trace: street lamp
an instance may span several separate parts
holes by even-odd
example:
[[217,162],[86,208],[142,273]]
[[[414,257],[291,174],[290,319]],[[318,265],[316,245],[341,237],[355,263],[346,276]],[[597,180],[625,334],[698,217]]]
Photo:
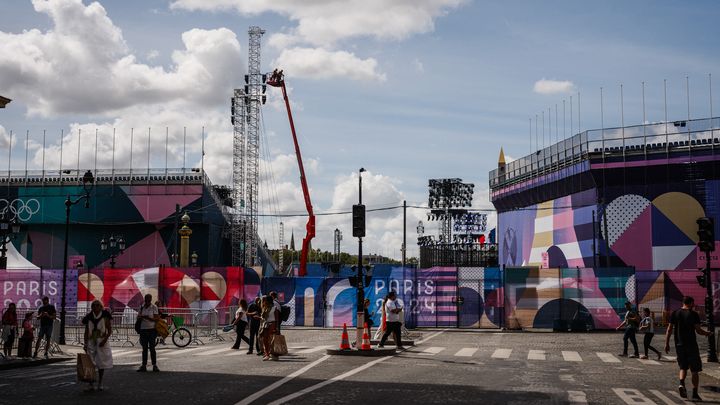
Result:
[[104,253],[108,251],[110,252],[110,268],[114,270],[116,262],[115,260],[119,255],[123,254],[126,247],[125,239],[121,235],[117,238],[112,234],[107,241],[103,236],[100,242],[100,247],[102,252]]
[[[362,212],[362,224],[359,224],[362,229],[357,233],[358,241],[358,254],[357,277],[357,306],[356,341],[361,343],[362,339],[364,315],[364,290],[362,273],[363,271],[362,238],[365,234],[364,213],[365,208],[362,204],[362,173],[366,171],[364,168],[360,168],[358,173],[359,185],[359,198],[358,206]],[[355,228],[355,223],[353,227]]]
[[191,266],[193,267],[197,267],[198,263],[198,255],[194,250],[191,256]]
[[9,243],[9,237],[17,234],[20,230],[20,224],[18,223],[16,218],[11,221],[5,219],[5,214],[4,212],[1,219],[0,217],[0,238],[3,238],[0,242],[0,269],[7,269],[7,243]]
[[83,176],[82,183],[85,194],[72,201],[70,194],[68,195],[65,201],[66,214],[65,229],[64,252],[62,288],[60,322],[61,320],[59,342],[62,346],[66,343],[65,336],[66,298],[67,273],[68,263],[68,251],[69,229],[71,207],[77,204],[81,201],[85,201],[84,207],[89,209],[90,197],[90,192],[94,185],[94,177],[92,172],[89,169]]

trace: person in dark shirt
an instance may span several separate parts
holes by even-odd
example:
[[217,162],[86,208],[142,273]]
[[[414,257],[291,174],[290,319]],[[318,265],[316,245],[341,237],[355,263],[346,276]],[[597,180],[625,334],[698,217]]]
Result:
[[696,338],[696,333],[706,336],[712,335],[712,333],[701,328],[699,314],[693,310],[694,306],[694,299],[688,295],[683,298],[683,305],[681,309],[674,311],[671,315],[665,338],[665,352],[669,353],[670,348],[669,344],[671,335],[673,335],[679,368],[679,385],[678,389],[679,393],[682,398],[687,398],[687,391],[685,387],[685,380],[688,368],[691,371],[693,388],[692,398],[695,402],[701,400],[698,394],[699,378],[699,372],[703,370],[698,346]]
[[247,316],[250,324],[249,337],[249,349],[247,354],[252,354],[253,348],[254,346],[258,355],[262,354],[260,347],[260,340],[258,335],[260,326],[260,298],[258,297],[249,305],[247,311]]
[[48,296],[43,296],[42,301],[43,305],[38,310],[38,318],[40,321],[40,329],[33,356],[34,359],[37,355],[41,341],[45,338],[45,358],[49,358],[49,350],[55,318],[56,318],[56,310],[54,305],[50,304]]

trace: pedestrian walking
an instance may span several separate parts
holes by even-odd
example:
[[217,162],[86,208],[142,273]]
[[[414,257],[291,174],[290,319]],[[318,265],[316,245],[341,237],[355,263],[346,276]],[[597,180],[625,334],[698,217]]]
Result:
[[263,354],[261,347],[261,339],[259,334],[259,330],[261,325],[261,301],[260,297],[256,297],[254,301],[248,306],[247,315],[250,327],[249,336],[249,348],[247,354],[253,354],[253,347],[254,347],[258,356]]
[[12,348],[17,334],[18,322],[17,315],[16,304],[11,302],[3,313],[1,322],[2,328],[3,354],[5,358],[10,358],[12,352]]
[[641,321],[639,330],[644,332],[643,346],[644,348],[644,354],[640,359],[648,359],[648,350],[650,350],[657,354],[657,359],[659,360],[663,359],[661,353],[650,344],[654,336],[654,322],[649,308],[644,308],[643,313],[643,317]]
[[112,352],[108,340],[112,333],[112,316],[109,311],[105,310],[100,300],[94,300],[91,305],[91,310],[82,320],[82,324],[85,325],[84,338],[84,350],[92,359],[98,374],[97,387],[91,382],[87,391],[103,391],[105,388],[103,384],[103,378],[106,370],[111,369],[113,365]]
[[384,347],[385,342],[392,332],[398,350],[403,350],[401,338],[401,329],[402,325],[400,317],[400,314],[403,308],[397,299],[396,292],[391,290],[387,297],[387,301],[385,305],[386,321],[386,329],[379,344],[380,348]]
[[157,358],[155,349],[157,336],[156,325],[160,318],[158,308],[152,302],[152,294],[147,294],[144,298],[144,305],[139,309],[138,317],[141,321],[140,330],[140,343],[142,347],[142,364],[137,372],[147,372],[148,351],[150,354],[153,372],[160,372],[157,366]]
[[34,334],[33,332],[34,328],[32,322],[33,312],[27,312],[24,319],[22,323],[22,334],[18,341],[18,357],[23,358],[27,358],[31,357],[32,351],[32,343],[34,339]]
[[50,304],[47,296],[42,297],[42,305],[38,310],[38,318],[40,321],[40,329],[32,358],[36,358],[42,340],[45,339],[45,359],[49,358],[49,351],[56,314],[56,310],[54,305]]
[[692,376],[691,378],[693,387],[692,396],[692,401],[701,401],[698,391],[699,381],[699,372],[703,370],[698,346],[696,338],[696,333],[704,336],[710,336],[714,333],[705,330],[700,327],[700,318],[697,312],[693,311],[694,305],[694,299],[689,296],[685,296],[682,302],[683,304],[680,310],[675,310],[671,315],[665,338],[665,352],[669,353],[670,348],[669,344],[671,334],[674,337],[675,347],[679,369],[679,385],[678,389],[679,393],[682,398],[687,398],[687,391],[685,385],[685,381],[687,374],[687,370],[690,369]]
[[246,300],[242,299],[239,304],[239,308],[237,309],[233,323],[235,327],[237,336],[234,345],[230,348],[238,350],[241,343],[241,341],[245,341],[250,347],[250,353],[252,352],[252,348],[250,340],[244,335],[245,330],[248,324],[248,319],[247,315],[248,307]]
[[279,318],[279,313],[274,304],[272,297],[268,296],[264,296],[261,302],[262,305],[260,333],[262,338],[263,350],[264,358],[263,356],[263,361],[272,360],[278,360],[278,357],[272,354],[272,339],[277,332],[276,325]]
[[634,350],[634,355],[630,356],[630,358],[639,358],[639,351],[636,339],[636,332],[639,326],[640,320],[638,315],[632,308],[632,304],[626,301],[625,305],[626,311],[623,322],[615,330],[619,330],[625,327],[625,331],[623,337],[623,353],[619,356],[624,357],[628,357],[628,340],[632,343]]

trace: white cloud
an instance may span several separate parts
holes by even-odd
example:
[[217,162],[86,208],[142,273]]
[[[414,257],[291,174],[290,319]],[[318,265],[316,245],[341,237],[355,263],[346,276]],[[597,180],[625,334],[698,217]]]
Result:
[[[270,35],[268,44],[282,52],[277,61],[287,71],[295,75],[317,79],[343,76],[352,80],[385,80],[385,74],[379,72],[377,59],[358,57],[346,50],[337,49],[339,43],[361,38],[371,38],[382,40],[402,41],[413,35],[433,32],[435,19],[462,5],[467,0],[318,0],[308,1],[286,0],[219,0],[215,1],[197,0],[176,0],[171,3],[171,8],[198,11],[234,11],[246,16],[254,16],[264,13],[276,13],[296,23],[285,31]],[[422,72],[422,64],[415,63],[415,68]]]
[[575,91],[575,86],[572,81],[568,81],[550,80],[544,78],[535,82],[533,89],[535,93],[548,95],[553,94],[569,93]]
[[412,35],[430,32],[434,29],[434,20],[464,3],[465,0],[317,0],[309,1],[285,0],[218,0],[214,1],[200,0],[176,0],[171,3],[171,8],[176,9],[214,11],[224,11],[233,10],[244,15],[252,16],[264,13],[276,13],[298,23],[290,28],[288,33],[276,34],[282,38],[270,38],[273,42],[287,45],[299,41],[317,46],[330,46],[341,40],[360,37],[372,37],[383,40],[403,40]]
[[352,53],[341,51],[330,51],[320,48],[301,48],[297,47],[283,50],[273,64],[282,67],[285,73],[294,77],[303,77],[315,79],[320,79],[338,77],[354,80],[379,81],[386,81],[386,75],[377,71],[378,63],[374,58],[360,59]]
[[182,39],[185,49],[173,51],[172,57],[173,65],[167,69],[138,62],[137,57],[131,53],[123,38],[121,30],[108,17],[104,8],[97,1],[86,6],[80,0],[33,0],[36,12],[47,14],[52,19],[52,28],[44,32],[33,28],[18,34],[0,32],[0,87],[26,105],[30,115],[53,116],[66,113],[85,113],[109,116],[131,106],[159,104],[172,100],[181,100],[198,105],[226,102],[231,86],[240,82],[242,73],[236,68],[243,65],[240,46],[234,33],[224,28],[209,30],[194,29],[183,33]]
[[150,60],[154,60],[158,58],[160,55],[159,51],[157,50],[152,50],[148,52],[146,56],[146,59]]

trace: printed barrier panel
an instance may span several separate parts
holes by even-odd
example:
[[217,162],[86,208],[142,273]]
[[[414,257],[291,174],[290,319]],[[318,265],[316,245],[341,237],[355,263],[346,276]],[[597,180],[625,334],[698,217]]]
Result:
[[[60,311],[62,297],[63,269],[33,269],[31,270],[0,270],[0,281],[2,285],[2,309],[6,308],[10,302],[16,303],[18,309],[34,309],[42,306],[42,297],[47,295],[52,304]],[[77,302],[78,273],[76,269],[68,269],[66,275],[66,309],[70,310],[76,308]]]

